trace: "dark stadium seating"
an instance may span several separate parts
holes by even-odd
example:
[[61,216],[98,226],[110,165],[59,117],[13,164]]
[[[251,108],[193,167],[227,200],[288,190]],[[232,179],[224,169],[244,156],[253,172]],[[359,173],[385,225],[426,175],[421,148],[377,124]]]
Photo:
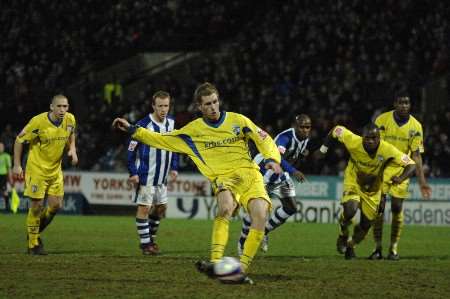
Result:
[[[400,0],[352,1],[311,1],[301,0],[277,1],[201,1],[84,1],[32,1],[18,0],[7,4],[0,12],[0,31],[5,38],[0,47],[0,90],[2,115],[10,115],[0,120],[2,139],[12,134],[5,129],[8,123],[16,133],[27,118],[46,109],[51,95],[58,91],[63,91],[87,69],[96,69],[143,51],[167,50],[176,51],[203,51],[202,58],[185,67],[190,80],[181,80],[174,74],[168,74],[162,79],[151,79],[139,99],[122,99],[119,104],[107,105],[101,98],[102,86],[97,86],[94,81],[83,90],[85,102],[90,103],[89,113],[79,120],[80,167],[84,169],[107,170],[124,170],[124,149],[119,137],[111,135],[109,127],[112,117],[120,114],[136,120],[150,109],[146,98],[157,89],[168,89],[176,99],[175,116],[179,123],[186,123],[196,112],[191,103],[193,89],[199,82],[210,81],[218,85],[226,109],[244,113],[273,134],[287,127],[296,113],[308,113],[313,119],[313,138],[320,139],[338,122],[356,131],[382,111],[390,109],[394,90],[399,86],[405,86],[410,92],[413,104],[413,113],[424,125],[426,140],[425,168],[428,176],[450,177],[450,159],[449,136],[450,106],[426,115],[420,108],[424,106],[423,88],[431,81],[448,73],[448,64],[450,4],[446,1],[439,0],[430,5],[425,1]],[[345,166],[345,155],[340,147],[324,161],[311,161],[305,165],[309,174],[340,174]]]

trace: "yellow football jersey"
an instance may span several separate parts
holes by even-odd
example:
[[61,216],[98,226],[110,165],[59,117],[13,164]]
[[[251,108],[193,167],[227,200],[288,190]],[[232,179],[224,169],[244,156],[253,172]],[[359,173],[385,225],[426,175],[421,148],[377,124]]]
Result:
[[423,131],[420,122],[415,119],[411,114],[409,119],[404,125],[400,126],[397,123],[394,118],[394,111],[390,111],[384,113],[380,115],[376,118],[375,123],[380,129],[381,138],[395,146],[399,150],[409,155],[413,152],[419,150],[421,154],[424,152],[423,141]]
[[197,166],[200,172],[210,180],[213,181],[219,176],[233,172],[240,168],[250,168],[259,169],[250,157],[247,142],[248,138],[252,139],[260,151],[266,159],[273,159],[275,162],[280,163],[280,154],[272,138],[265,132],[258,127],[250,120],[241,114],[229,112],[222,112],[218,123],[210,123],[205,119],[199,118],[189,123],[182,128],[168,133],[162,134],[151,132],[143,128],[138,128],[131,138],[155,147],[174,152],[184,153],[190,156],[190,157]]
[[356,184],[361,187],[364,192],[376,192],[381,188],[382,176],[386,163],[391,163],[403,167],[410,164],[415,164],[415,162],[407,155],[401,152],[391,144],[380,139],[380,144],[375,154],[371,156],[367,153],[363,146],[363,141],[362,137],[353,133],[344,127],[340,126],[336,126],[332,132],[332,136],[344,144],[348,151],[350,156],[345,172],[344,184]]
[[76,127],[76,121],[74,115],[70,113],[66,113],[63,120],[59,125],[55,125],[49,118],[49,111],[38,115],[32,118],[16,139],[21,143],[28,142],[30,145],[26,168],[26,172],[48,177],[52,177],[58,174],[61,169],[61,163],[64,150],[68,142],[69,137],[74,131]]

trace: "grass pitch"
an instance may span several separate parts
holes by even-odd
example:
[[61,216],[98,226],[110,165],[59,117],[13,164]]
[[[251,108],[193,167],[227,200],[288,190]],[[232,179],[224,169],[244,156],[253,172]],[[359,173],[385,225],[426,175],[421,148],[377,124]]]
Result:
[[[358,260],[346,261],[334,251],[337,232],[337,225],[288,223],[270,235],[270,248],[267,254],[259,253],[252,266],[250,275],[257,283],[252,286],[223,285],[196,272],[194,262],[208,257],[212,221],[164,219],[161,223],[158,240],[163,252],[161,256],[143,256],[138,248],[138,240],[133,217],[85,216],[66,216],[58,215],[42,236],[49,255],[40,257],[26,255],[25,215],[8,215],[0,214],[0,298],[258,298],[424,298],[447,298],[450,293],[450,227],[428,227],[406,226],[400,245],[401,261],[370,261],[366,259],[373,247],[371,235],[356,249]],[[226,255],[236,256],[236,244],[239,234],[240,222],[232,222]],[[390,228],[385,226],[386,248]]]

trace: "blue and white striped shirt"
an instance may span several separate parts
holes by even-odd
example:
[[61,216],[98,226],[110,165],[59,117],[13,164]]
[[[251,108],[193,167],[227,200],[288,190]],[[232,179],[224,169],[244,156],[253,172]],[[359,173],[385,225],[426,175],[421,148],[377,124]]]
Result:
[[286,160],[294,161],[298,160],[302,154],[305,150],[309,141],[309,137],[303,140],[299,140],[296,136],[294,128],[290,128],[278,134],[275,138],[275,142],[279,150],[282,157],[281,166],[284,171],[282,174],[278,175],[271,170],[265,169],[265,162],[263,156],[259,154],[255,156],[254,161],[256,163],[260,166],[260,170],[264,178],[264,184],[276,184],[285,181],[290,178],[290,174],[292,174],[297,170]]
[[[155,186],[167,183],[167,177],[169,170],[178,170],[178,155],[168,151],[157,149],[141,143],[135,140],[131,139],[128,145],[127,160],[127,164],[130,176],[139,175],[140,185],[150,185]],[[136,123],[136,124],[151,131],[161,133],[169,132],[174,130],[174,120],[170,117],[166,117],[163,123],[159,123],[153,119],[152,115],[150,114]]]

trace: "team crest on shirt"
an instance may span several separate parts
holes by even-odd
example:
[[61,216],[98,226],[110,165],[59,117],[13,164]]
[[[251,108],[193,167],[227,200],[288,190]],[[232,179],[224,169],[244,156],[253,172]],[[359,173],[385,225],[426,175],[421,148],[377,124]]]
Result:
[[31,188],[32,193],[34,193],[38,191],[38,186],[36,185],[32,185]]
[[237,136],[239,135],[241,130],[239,125],[232,125],[232,129],[233,133]]

